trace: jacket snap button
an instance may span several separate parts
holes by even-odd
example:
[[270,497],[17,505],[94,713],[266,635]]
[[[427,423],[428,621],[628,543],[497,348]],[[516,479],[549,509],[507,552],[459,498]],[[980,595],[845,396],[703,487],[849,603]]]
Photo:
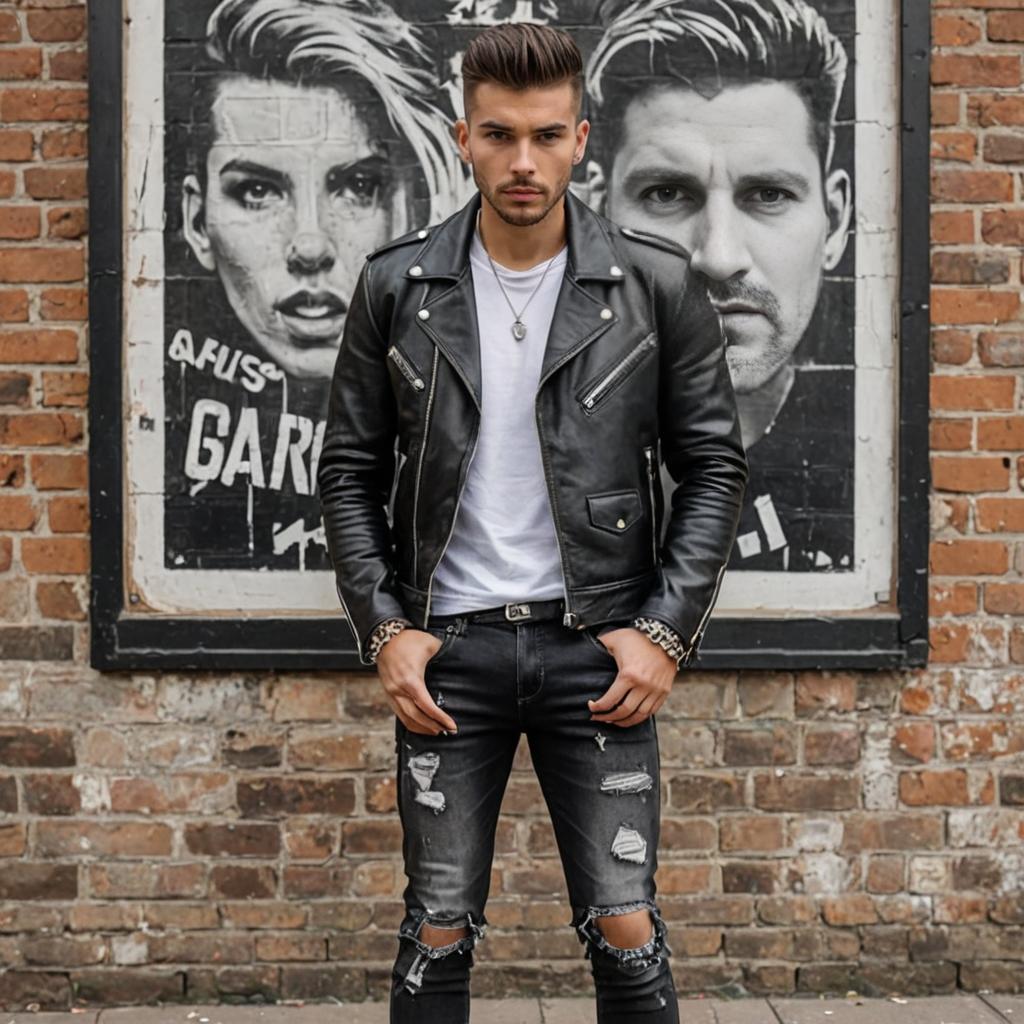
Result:
[[621,268],[617,265],[613,265],[610,269],[610,273],[614,276],[622,276],[623,272]]
[[419,239],[423,239],[427,237],[428,233],[427,229],[422,229],[418,232],[417,236]]
[[418,265],[413,265],[409,270],[409,275],[417,277],[422,274],[422,268]]
[[603,308],[600,313],[600,316],[603,320],[607,320],[611,319],[613,315],[612,310],[608,308]]
[[616,523],[617,528],[622,529],[626,528],[626,523],[623,518],[619,518]]
[[426,309],[422,309],[418,311],[418,317],[422,320],[428,320],[430,316],[430,311]]

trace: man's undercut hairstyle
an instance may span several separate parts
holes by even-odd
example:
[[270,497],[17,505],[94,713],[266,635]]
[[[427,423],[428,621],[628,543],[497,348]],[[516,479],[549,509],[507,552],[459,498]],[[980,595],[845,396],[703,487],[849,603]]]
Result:
[[[221,70],[205,77],[199,101],[207,105],[199,110],[194,125],[200,132],[194,148],[193,168],[205,190],[205,164],[210,145],[209,112],[221,83],[234,75],[310,88],[325,87],[348,93],[356,104],[378,103],[399,144],[408,146],[422,170],[431,203],[431,220],[444,217],[458,178],[458,161],[451,144],[451,121],[433,102],[436,75],[429,54],[412,26],[381,0],[222,0],[207,20],[206,51]],[[385,125],[370,125],[384,136]]]
[[489,27],[472,39],[462,59],[461,70],[465,111],[469,113],[473,92],[478,85],[487,82],[517,91],[555,86],[565,83],[571,85],[577,110],[581,107],[583,88],[583,60],[578,46],[567,32],[550,26],[527,22],[501,24]]
[[847,69],[847,54],[823,16],[802,0],[606,0],[598,12],[604,34],[587,62],[586,83],[589,101],[600,114],[596,138],[607,147],[621,137],[620,125],[629,102],[654,88],[683,84],[709,99],[728,86],[777,81],[793,85],[807,106],[812,124],[813,140],[823,175],[830,169],[834,143],[834,123]]

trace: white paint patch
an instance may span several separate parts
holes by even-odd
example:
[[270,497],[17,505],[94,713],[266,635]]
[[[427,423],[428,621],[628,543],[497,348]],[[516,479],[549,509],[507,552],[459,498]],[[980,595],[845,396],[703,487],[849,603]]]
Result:
[[796,822],[797,831],[794,840],[794,844],[798,850],[814,852],[833,851],[840,846],[843,835],[843,827],[842,822],[836,819],[801,819]]
[[867,810],[887,810],[896,809],[898,805],[898,792],[897,775],[891,762],[891,740],[888,723],[884,721],[870,722],[865,730],[861,762],[863,785],[864,805]]
[[77,773],[72,776],[72,783],[79,793],[82,811],[86,813],[96,813],[107,812],[111,810],[111,803],[108,780],[106,777],[89,775],[82,773]]

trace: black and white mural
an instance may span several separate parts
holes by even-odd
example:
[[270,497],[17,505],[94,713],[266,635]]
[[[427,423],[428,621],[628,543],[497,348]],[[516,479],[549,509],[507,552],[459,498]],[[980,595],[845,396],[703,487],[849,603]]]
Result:
[[579,197],[620,224],[666,235],[687,247],[723,317],[752,476],[718,613],[872,609],[892,596],[894,560],[897,246],[898,4],[871,0],[154,0],[125,0],[125,314],[127,577],[138,610],[258,615],[333,613],[338,607],[314,490],[329,383],[354,283],[365,255],[392,237],[445,218],[475,191],[448,131],[461,112],[460,59],[468,39],[483,26],[506,20],[540,21],[569,29],[586,61],[585,112],[594,128],[572,189]]

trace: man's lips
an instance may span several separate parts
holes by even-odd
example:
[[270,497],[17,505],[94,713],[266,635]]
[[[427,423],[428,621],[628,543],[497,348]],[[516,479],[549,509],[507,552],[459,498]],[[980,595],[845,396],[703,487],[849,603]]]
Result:
[[341,323],[347,311],[347,304],[335,293],[325,290],[299,290],[277,303],[275,307],[285,322],[289,331],[296,340],[318,342],[334,340],[340,332]]
[[504,190],[505,194],[517,199],[531,199],[537,196],[541,195],[541,191],[536,189],[528,188],[521,188],[513,187]]
[[765,315],[764,311],[757,307],[741,302],[731,301],[733,302],[712,303],[713,306],[720,315]]

